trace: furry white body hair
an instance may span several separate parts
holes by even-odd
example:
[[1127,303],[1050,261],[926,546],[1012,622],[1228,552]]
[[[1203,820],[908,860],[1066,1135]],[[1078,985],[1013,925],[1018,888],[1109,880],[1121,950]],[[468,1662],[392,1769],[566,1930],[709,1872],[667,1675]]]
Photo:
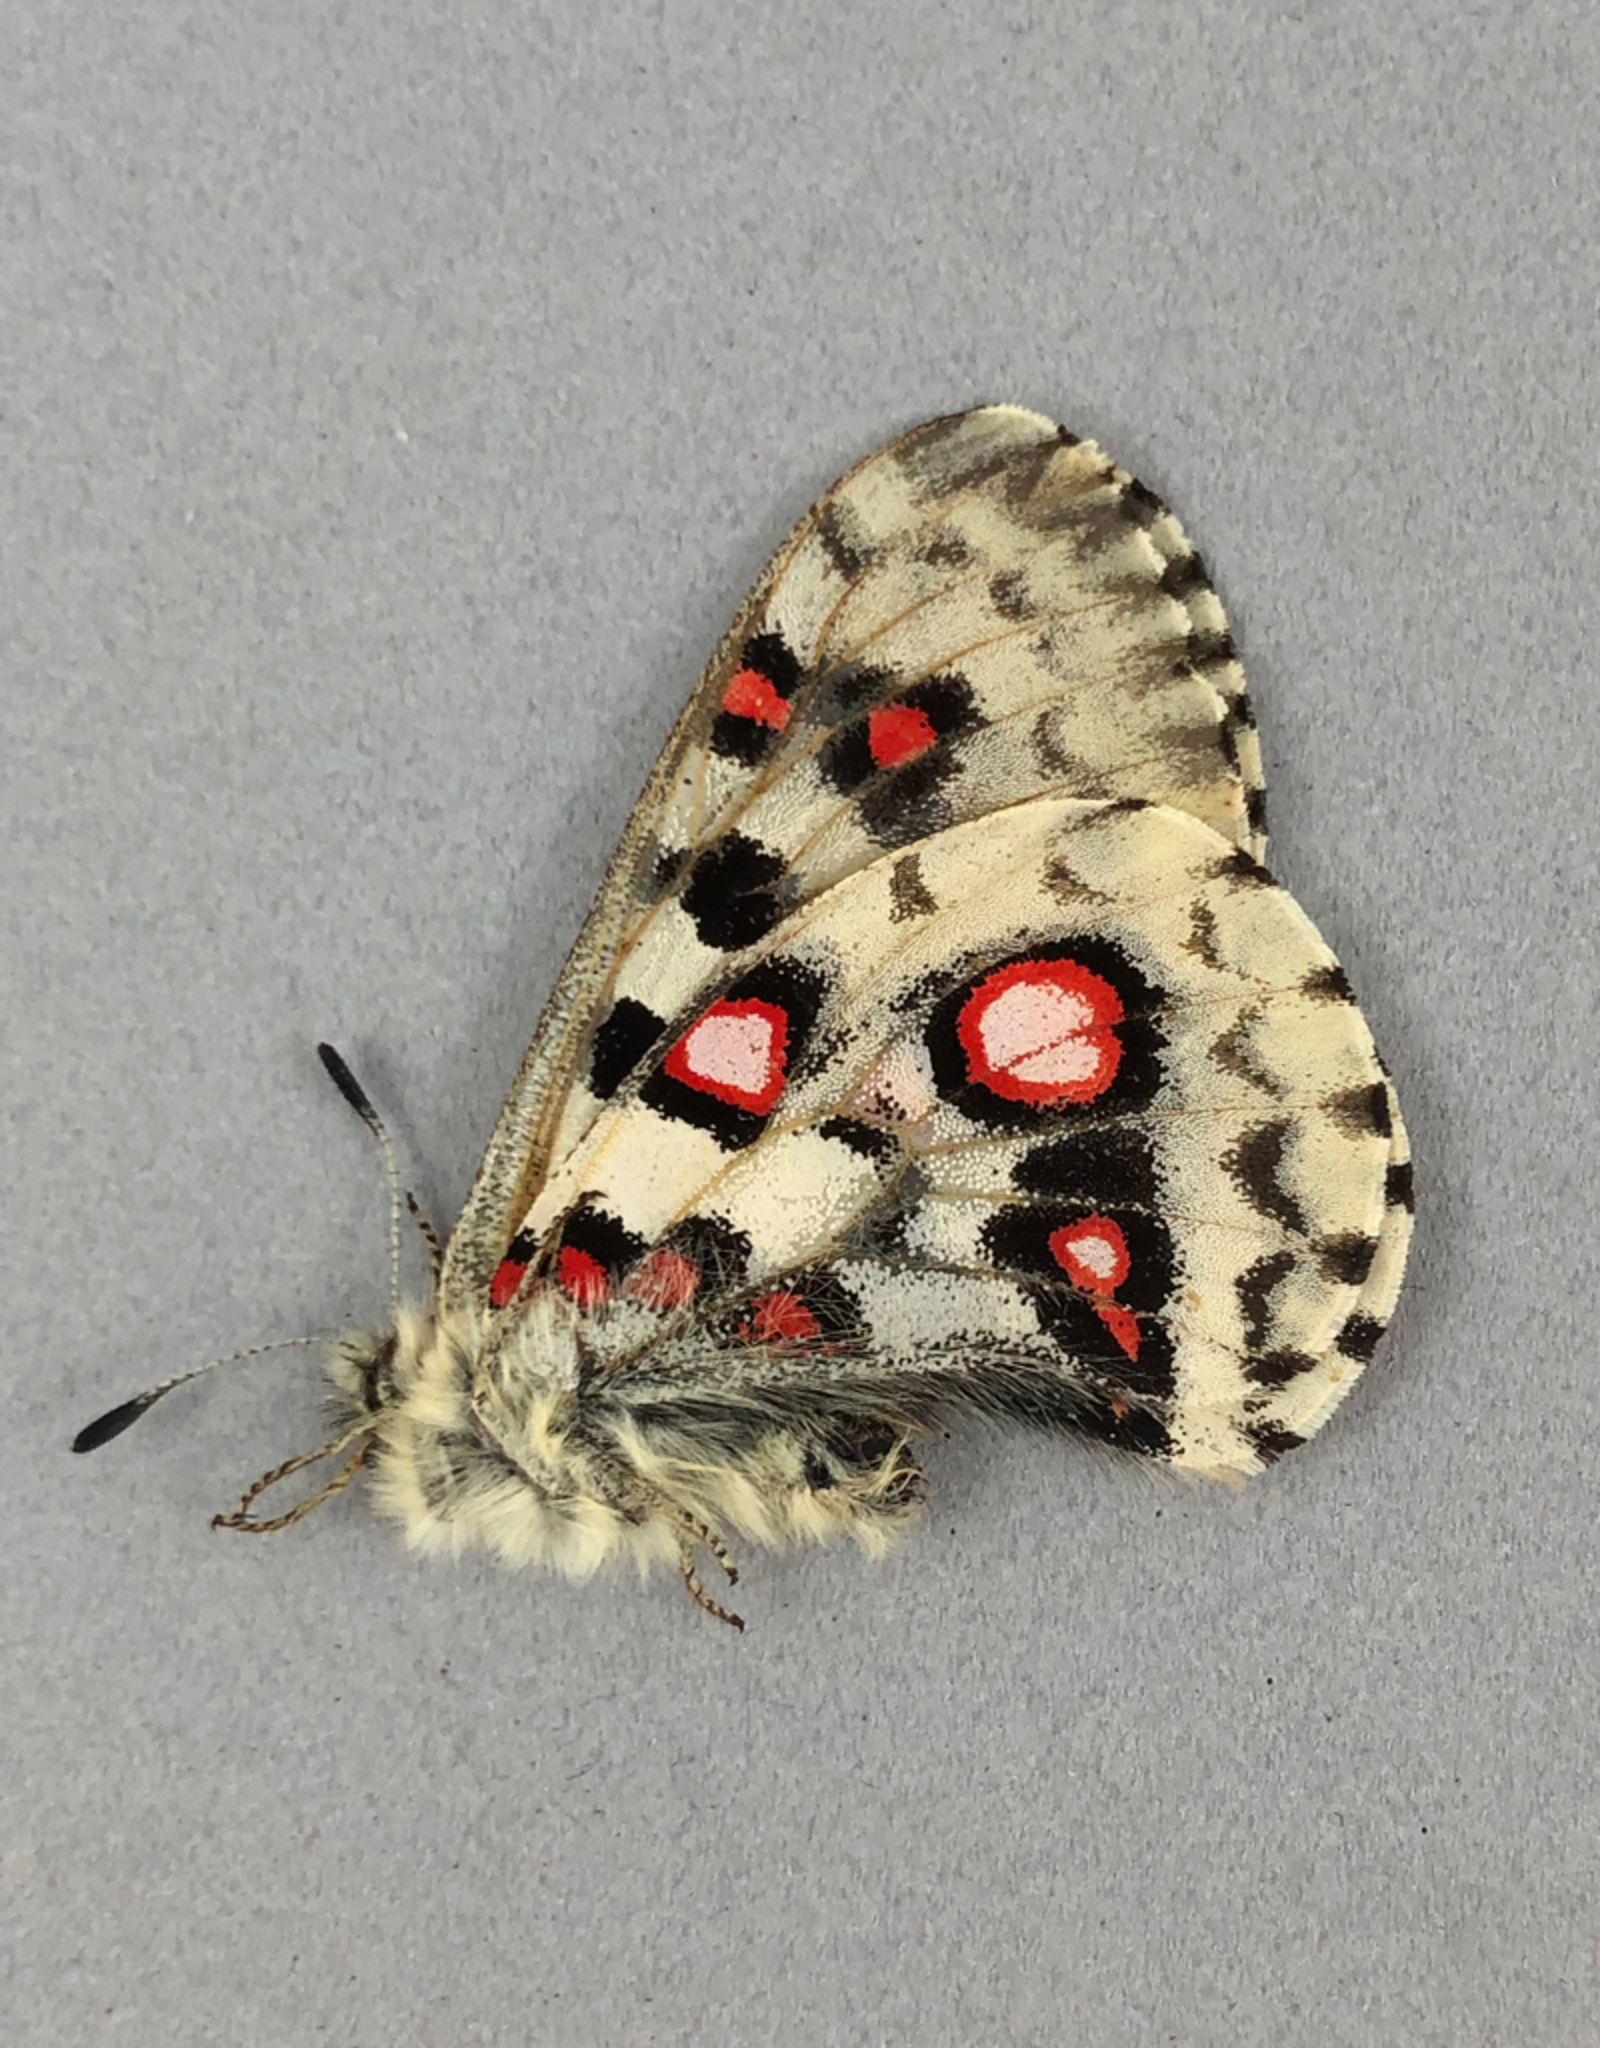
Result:
[[687,1403],[672,1400],[670,1373],[600,1391],[584,1383],[585,1361],[575,1315],[561,1296],[539,1289],[487,1372],[480,1372],[487,1318],[403,1308],[392,1331],[350,1338],[335,1346],[328,1363],[345,1422],[368,1433],[367,1465],[378,1509],[398,1524],[412,1549],[440,1556],[484,1548],[512,1565],[536,1564],[579,1579],[617,1563],[682,1565],[685,1543],[701,1542],[722,1557],[721,1537],[735,1535],[773,1549],[850,1537],[878,1555],[919,1515],[923,1488],[902,1429],[879,1427],[861,1457],[823,1462],[807,1433],[755,1391],[708,1387],[704,1372],[686,1377]]

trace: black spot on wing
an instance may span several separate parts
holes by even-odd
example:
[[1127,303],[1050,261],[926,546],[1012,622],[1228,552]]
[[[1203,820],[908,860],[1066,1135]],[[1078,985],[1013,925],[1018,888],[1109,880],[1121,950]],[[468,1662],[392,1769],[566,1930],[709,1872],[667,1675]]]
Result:
[[1375,1134],[1386,1138],[1392,1134],[1392,1120],[1389,1091],[1383,1082],[1344,1091],[1326,1101],[1327,1111],[1345,1135],[1356,1137]]
[[1306,1235],[1307,1221],[1299,1202],[1284,1185],[1281,1177],[1292,1126],[1285,1120],[1275,1120],[1247,1130],[1223,1158],[1221,1163],[1238,1189],[1256,1210],[1298,1235]]
[[1166,504],[1155,492],[1137,480],[1130,480],[1123,493],[1123,508],[1126,515],[1133,523],[1147,529],[1169,510]]
[[1182,600],[1194,594],[1197,590],[1209,588],[1209,581],[1203,560],[1197,551],[1168,562],[1160,579],[1161,586],[1170,596]]
[[859,1119],[840,1116],[825,1120],[818,1128],[821,1137],[843,1144],[859,1155],[881,1163],[898,1162],[902,1156],[902,1148],[896,1139],[875,1125]]
[[1246,1343],[1254,1351],[1265,1342],[1271,1324],[1271,1298],[1277,1288],[1295,1272],[1297,1257],[1287,1250],[1265,1255],[1255,1262],[1236,1278],[1235,1289],[1241,1312]]
[[[1175,1288],[1175,1253],[1171,1234],[1160,1218],[1103,1204],[1039,1203],[997,1209],[979,1231],[983,1253],[995,1266],[1011,1275],[1029,1298],[1040,1325],[1077,1369],[1111,1387],[1149,1398],[1169,1397],[1174,1389],[1172,1337],[1156,1315],[1168,1305]],[[1113,1294],[1091,1294],[1072,1285],[1051,1247],[1056,1232],[1084,1222],[1090,1214],[1106,1216],[1120,1231],[1128,1252],[1128,1273]],[[1129,1311],[1139,1318],[1136,1353],[1131,1357],[1105,1316]]]
[[1303,1444],[1306,1439],[1284,1425],[1269,1420],[1248,1426],[1244,1433],[1263,1465],[1271,1465],[1280,1457]]
[[[722,707],[713,722],[709,743],[713,753],[752,768],[767,758],[781,736],[782,726]],[[795,695],[803,676],[798,662],[779,633],[769,632],[750,637],[742,651],[741,667],[765,678],[775,698],[785,704]]]
[[1278,1349],[1251,1359],[1244,1368],[1244,1377],[1256,1384],[1269,1387],[1281,1387],[1306,1372],[1314,1369],[1320,1361],[1307,1352],[1288,1349]]
[[593,1094],[602,1100],[610,1098],[642,1058],[656,1045],[666,1028],[666,1020],[632,997],[620,997],[595,1029],[591,1045],[589,1086]]
[[1409,1212],[1414,1211],[1414,1164],[1408,1160],[1392,1163],[1386,1172],[1385,1197],[1388,1206],[1401,1207]]
[[775,888],[785,871],[781,856],[735,830],[715,841],[695,862],[680,896],[681,907],[692,921],[703,944],[725,951],[740,951],[768,935],[781,920],[785,909]]
[[830,499],[819,513],[816,526],[817,538],[831,566],[842,579],[852,581],[860,575],[872,560],[872,553],[839,501]]
[[1011,1180],[1019,1192],[1061,1199],[1091,1208],[1106,1205],[1156,1209],[1163,1198],[1152,1138],[1133,1123],[1090,1125],[1073,1134],[1042,1142],[1024,1154],[1012,1168]]
[[1332,1002],[1350,1002],[1354,1000],[1353,991],[1344,970],[1334,961],[1308,972],[1301,985],[1302,992],[1314,999]]
[[919,855],[908,851],[893,862],[890,875],[890,922],[902,923],[933,914],[938,906],[922,877]]
[[1370,1315],[1357,1311],[1350,1316],[1342,1327],[1336,1340],[1335,1347],[1343,1356],[1362,1362],[1370,1361],[1386,1325]]
[[1324,1275],[1335,1282],[1360,1287],[1366,1282],[1377,1250],[1377,1239],[1358,1232],[1344,1232],[1321,1239],[1317,1247],[1318,1263]]

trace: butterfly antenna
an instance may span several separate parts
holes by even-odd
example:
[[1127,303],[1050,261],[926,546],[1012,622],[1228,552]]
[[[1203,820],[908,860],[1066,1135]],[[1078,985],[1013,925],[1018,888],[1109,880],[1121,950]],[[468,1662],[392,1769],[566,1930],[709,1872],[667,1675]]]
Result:
[[318,1043],[317,1051],[324,1067],[343,1097],[372,1132],[381,1149],[390,1200],[389,1248],[390,1252],[391,1316],[398,1316],[400,1296],[400,1248],[402,1196],[395,1151],[387,1130],[367,1095],[338,1051],[328,1043]]
[[128,1429],[157,1401],[174,1389],[219,1368],[289,1348],[323,1347],[333,1341],[329,1336],[320,1335],[283,1340],[248,1348],[170,1377],[106,1412],[79,1432],[70,1446],[75,1453],[88,1453],[111,1441]]

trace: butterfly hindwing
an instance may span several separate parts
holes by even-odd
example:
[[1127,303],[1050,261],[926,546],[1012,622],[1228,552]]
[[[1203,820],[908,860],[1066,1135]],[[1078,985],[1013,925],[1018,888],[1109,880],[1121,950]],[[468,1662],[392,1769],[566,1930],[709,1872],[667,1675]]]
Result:
[[925,841],[919,856],[926,911],[895,925],[896,857],[887,854],[820,895],[696,1014],[679,1020],[668,1053],[598,1118],[534,1203],[529,1282],[560,1288],[585,1316],[595,1399],[619,1401],[642,1375],[667,1415],[674,1391],[700,1402],[709,1373],[745,1386],[878,1377],[898,1413],[927,1416],[952,1400],[1057,1421],[1205,1471],[1251,1470],[1313,1423],[1360,1367],[1338,1348],[1378,1258],[1391,1139],[1378,1109],[1387,1085],[1359,1011],[1328,994],[1337,969],[1301,911],[1251,858],[1187,815],[1161,807],[1040,799]]

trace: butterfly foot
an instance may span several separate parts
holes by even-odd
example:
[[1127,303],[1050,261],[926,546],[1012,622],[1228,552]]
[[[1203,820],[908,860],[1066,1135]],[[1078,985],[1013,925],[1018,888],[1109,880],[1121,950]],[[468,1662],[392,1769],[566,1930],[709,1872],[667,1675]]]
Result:
[[[723,1606],[709,1596],[695,1569],[693,1547],[689,1536],[685,1534],[679,1538],[680,1571],[686,1591],[699,1608],[742,1633],[745,1626],[742,1617]],[[731,1581],[737,1577],[728,1561],[719,1540],[702,1533],[697,1529],[695,1533],[723,1566]]]

